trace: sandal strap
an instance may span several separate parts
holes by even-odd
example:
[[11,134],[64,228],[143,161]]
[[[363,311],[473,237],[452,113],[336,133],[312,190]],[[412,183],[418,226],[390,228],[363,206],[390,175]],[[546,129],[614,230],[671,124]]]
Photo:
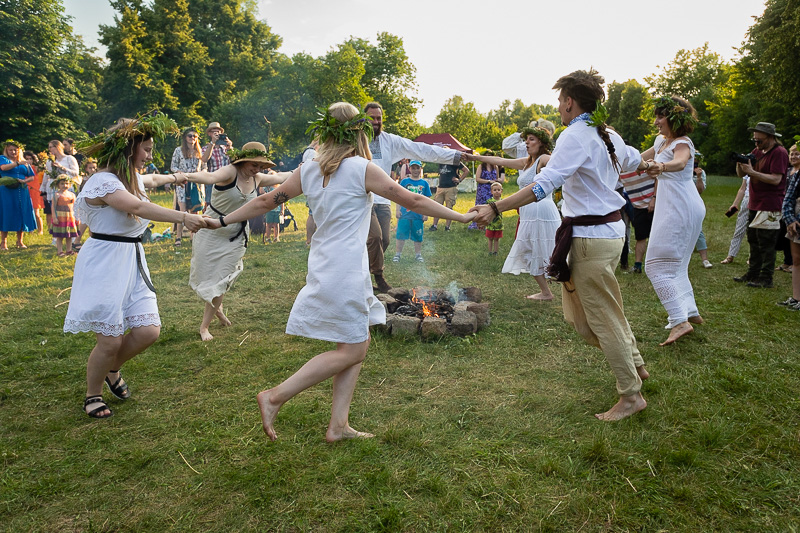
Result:
[[[84,410],[87,415],[92,418],[107,418],[113,415],[113,412],[102,399],[102,396],[91,396],[84,399]],[[105,416],[99,416],[95,413],[97,413],[104,410],[108,410],[110,414]],[[86,410],[86,407],[94,404],[99,404],[99,406],[89,411]]]

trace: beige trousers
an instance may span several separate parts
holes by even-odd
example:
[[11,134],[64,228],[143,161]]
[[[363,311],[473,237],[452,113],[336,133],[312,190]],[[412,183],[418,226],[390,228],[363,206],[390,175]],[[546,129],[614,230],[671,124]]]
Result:
[[573,238],[568,261],[571,272],[571,280],[563,285],[562,298],[564,317],[588,343],[602,350],[616,378],[617,393],[625,397],[639,392],[642,383],[635,368],[644,364],[629,324],[624,314],[622,295],[614,271],[624,243],[624,239],[601,239]]

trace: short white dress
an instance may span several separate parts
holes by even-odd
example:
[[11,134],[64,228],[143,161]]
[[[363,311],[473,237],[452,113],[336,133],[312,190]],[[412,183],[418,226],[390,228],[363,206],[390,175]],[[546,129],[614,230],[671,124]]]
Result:
[[[246,221],[245,224],[235,223],[216,230],[200,229],[193,238],[189,285],[201,299],[208,303],[212,303],[212,299],[227,293],[243,270],[243,258],[249,238],[249,226]],[[238,188],[238,178],[226,186],[213,185],[210,205],[206,208],[205,215],[215,218],[231,213],[257,196],[256,189],[246,194]]]
[[[555,245],[555,234],[561,223],[561,218],[557,207],[552,198],[552,194],[548,194],[545,199],[519,207],[519,225],[516,238],[502,269],[502,273],[510,273],[516,275],[525,272],[535,276],[544,274],[547,267]],[[530,186],[535,180],[536,172],[541,156],[527,169],[523,170],[518,178],[517,182],[520,189]]]
[[691,283],[688,276],[688,266],[705,217],[705,206],[693,181],[693,166],[695,150],[692,141],[685,137],[674,140],[662,150],[665,140],[664,136],[658,136],[654,144],[656,162],[669,163],[674,157],[674,148],[682,143],[689,146],[691,156],[683,170],[676,172],[665,172],[659,176],[653,221],[646,254],[645,271],[669,317],[668,328],[672,328],[694,316],[699,315]]
[[[89,238],[82,247],[76,259],[70,300],[64,325],[64,331],[74,333],[91,331],[106,336],[122,336],[127,329],[152,325],[160,326],[156,295],[147,287],[137,267],[136,247],[139,247],[143,269],[150,276],[141,243],[113,242]],[[94,206],[87,203],[86,199],[101,198],[118,190],[126,190],[123,184],[115,174],[101,172],[91,176],[76,199],[75,206],[76,216],[87,225],[93,233],[130,237],[140,237],[148,225],[149,219],[135,219],[127,213],[106,205]],[[138,188],[144,193],[144,188],[137,173]]]
[[286,328],[288,334],[341,343],[354,344],[366,341],[369,337],[369,326],[386,322],[384,305],[373,295],[366,244],[370,224],[373,196],[365,188],[365,173],[369,161],[360,157],[351,157],[343,160],[330,179],[327,186],[323,188],[323,176],[316,161],[306,162],[300,169],[302,190],[314,215],[317,229],[312,238],[308,261],[307,285],[302,288],[293,305]]

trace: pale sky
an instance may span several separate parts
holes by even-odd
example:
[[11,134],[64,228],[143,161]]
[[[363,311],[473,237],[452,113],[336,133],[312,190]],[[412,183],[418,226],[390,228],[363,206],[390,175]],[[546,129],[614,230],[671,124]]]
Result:
[[[417,119],[429,127],[446,100],[458,94],[485,114],[505,100],[521,99],[525,104],[556,104],[556,95],[551,88],[558,76],[593,65],[608,82],[644,78],[670,62],[680,49],[694,49],[709,41],[710,50],[729,60],[734,58],[756,16],[763,14],[766,0],[674,0],[667,2],[632,0],[523,0],[511,1],[462,0],[456,3],[431,0],[259,0],[260,16],[284,42],[279,51],[290,56],[302,51],[316,57],[353,36],[376,42],[376,35],[383,30],[401,37],[410,60],[417,69],[418,97],[424,101]],[[73,26],[90,46],[97,46],[98,24],[113,24],[114,11],[106,0],[64,0],[66,13],[74,17]]]

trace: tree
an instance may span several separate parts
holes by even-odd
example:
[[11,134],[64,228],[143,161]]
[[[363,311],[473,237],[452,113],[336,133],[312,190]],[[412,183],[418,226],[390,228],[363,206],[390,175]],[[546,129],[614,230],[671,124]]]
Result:
[[436,118],[430,130],[434,132],[443,132],[450,133],[466,146],[473,148],[500,148],[503,137],[503,133],[495,122],[489,120],[477,110],[472,102],[465,102],[461,96],[457,95],[446,101]]
[[91,57],[93,50],[86,48],[78,37],[73,36],[69,21],[62,16],[63,6],[60,0],[2,0],[0,14],[0,68],[4,73],[4,89],[0,94],[0,107],[3,111],[0,122],[4,135],[35,147],[43,146],[51,139],[74,134],[85,127],[84,121],[92,108],[98,65]]
[[645,87],[635,80],[629,80],[623,83],[613,82],[608,86],[608,97],[606,103],[609,113],[609,125],[615,129],[627,143],[637,148],[641,147],[646,135],[652,130],[650,123],[646,118],[646,112],[650,107],[650,96]]

